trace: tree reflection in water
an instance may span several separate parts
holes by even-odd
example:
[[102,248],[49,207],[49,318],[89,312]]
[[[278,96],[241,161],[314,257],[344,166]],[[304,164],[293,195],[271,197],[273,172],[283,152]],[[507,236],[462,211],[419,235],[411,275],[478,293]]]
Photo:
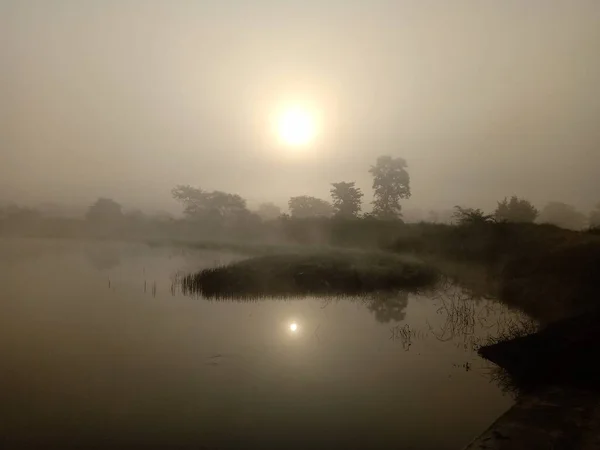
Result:
[[399,291],[394,293],[386,292],[382,292],[370,297],[366,301],[368,310],[372,312],[377,321],[381,323],[398,322],[403,321],[406,316],[406,308],[408,304],[408,292]]

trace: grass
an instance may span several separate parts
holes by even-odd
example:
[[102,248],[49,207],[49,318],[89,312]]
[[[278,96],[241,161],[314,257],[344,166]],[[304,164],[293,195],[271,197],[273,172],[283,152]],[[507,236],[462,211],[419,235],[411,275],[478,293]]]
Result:
[[511,260],[504,267],[500,276],[501,281],[500,298],[506,303],[519,307],[534,317],[542,317],[549,323],[557,320],[598,309],[600,294],[600,242],[587,242],[561,246],[539,254],[533,254]]
[[407,227],[406,234],[388,248],[396,252],[410,252],[418,255],[458,282],[479,293],[485,292],[509,305],[520,309],[541,322],[547,324],[588,311],[600,308],[600,247],[600,238],[592,233],[566,230],[550,225],[495,223],[485,223],[459,226],[428,224]]
[[433,284],[439,275],[435,269],[414,258],[375,251],[369,252],[344,250],[335,250],[260,256],[237,262],[221,267],[206,269],[196,274],[189,275],[182,280],[182,285],[185,290],[199,293],[208,297],[252,297],[275,296],[317,295],[355,295],[363,293],[396,289],[413,289]]

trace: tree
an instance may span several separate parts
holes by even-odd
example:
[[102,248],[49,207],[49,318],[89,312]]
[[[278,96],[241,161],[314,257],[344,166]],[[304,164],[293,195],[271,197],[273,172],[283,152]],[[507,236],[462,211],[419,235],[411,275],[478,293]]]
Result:
[[236,194],[231,194],[220,191],[207,192],[199,188],[195,188],[188,185],[178,185],[172,191],[173,198],[183,204],[184,208],[184,214],[190,218],[198,220],[218,220],[236,218],[250,213],[246,207],[246,201],[240,196]]
[[360,211],[363,194],[359,188],[355,187],[355,182],[339,182],[337,183],[332,183],[333,188],[330,190],[333,201],[333,207],[335,211],[335,215],[341,217],[356,217]]
[[491,215],[486,215],[481,209],[477,208],[464,208],[457,205],[453,214],[453,219],[457,224],[462,225],[473,225],[489,223],[494,221],[494,217]]
[[595,207],[595,209],[591,211],[590,215],[589,216],[589,226],[592,228],[600,228],[600,203],[598,203]]
[[321,199],[309,196],[298,196],[294,197],[291,197],[288,204],[292,218],[326,217],[330,217],[333,213],[333,209],[330,203]]
[[99,198],[95,203],[90,206],[86,214],[86,220],[90,222],[103,223],[115,223],[121,221],[124,216],[122,210],[122,206],[114,200],[107,198]]
[[203,208],[206,193],[199,188],[197,188],[187,185],[177,185],[171,192],[173,198],[184,206],[184,214],[188,216],[194,216]]
[[232,194],[219,191],[215,191],[205,194],[205,209],[212,214],[215,214],[222,218],[231,217],[242,215],[246,215],[249,211],[246,206],[246,200],[236,194]]
[[16,205],[9,205],[5,207],[0,207],[0,232],[14,233],[19,234],[36,227],[42,222],[42,216],[40,212],[36,210],[24,207],[20,207]]
[[539,215],[538,222],[551,224],[568,229],[579,230],[585,227],[586,223],[586,218],[584,214],[578,211],[571,205],[560,202],[549,202],[543,209]]
[[369,172],[373,175],[374,202],[373,213],[377,216],[383,218],[397,218],[401,216],[401,209],[400,200],[410,198],[411,194],[409,185],[410,179],[408,172],[406,171],[407,165],[406,161],[401,158],[393,158],[390,156],[380,156],[377,160],[376,166],[371,166]]
[[388,323],[392,321],[397,322],[403,321],[406,316],[406,308],[408,304],[408,293],[401,291],[394,294],[385,294],[383,293],[377,294],[371,298],[367,305],[368,310],[372,312],[379,323]]
[[276,219],[281,216],[281,210],[278,206],[273,203],[267,202],[268,203],[263,203],[259,205],[257,212],[258,216],[264,221]]
[[516,196],[512,196],[509,201],[506,197],[502,202],[498,202],[498,205],[494,213],[495,219],[499,221],[521,223],[533,223],[539,214],[538,210],[528,201],[524,199],[520,199]]

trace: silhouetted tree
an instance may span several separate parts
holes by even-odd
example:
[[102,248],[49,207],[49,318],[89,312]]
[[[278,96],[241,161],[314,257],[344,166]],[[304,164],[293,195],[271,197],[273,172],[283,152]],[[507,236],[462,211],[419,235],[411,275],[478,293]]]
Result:
[[589,219],[589,226],[592,228],[600,228],[600,203],[598,203],[595,207],[595,209],[590,212]]
[[21,207],[13,204],[0,208],[0,219],[8,219],[13,220],[16,222],[25,222],[33,220],[39,220],[41,217],[41,213],[37,210],[25,207]]
[[4,233],[19,234],[24,232],[28,232],[36,227],[42,220],[42,216],[39,211],[32,209],[15,205],[10,205],[0,209],[0,233]]
[[333,206],[335,211],[335,215],[341,217],[357,217],[361,209],[361,200],[364,194],[361,192],[360,188],[355,187],[355,182],[339,182],[337,183],[332,183],[333,188],[330,190],[333,201]]
[[184,208],[184,214],[190,218],[200,220],[216,220],[233,218],[249,214],[249,212],[246,207],[246,201],[240,196],[236,194],[231,194],[220,191],[207,192],[199,188],[195,188],[188,185],[178,185],[172,191],[173,198],[183,204]]
[[291,197],[288,204],[292,218],[326,217],[330,217],[333,212],[333,207],[328,202],[318,198],[307,196],[298,196],[294,197]]
[[206,193],[202,190],[188,185],[177,185],[171,192],[173,198],[184,206],[184,214],[188,216],[194,216],[198,211],[202,209],[202,205],[204,205]]
[[406,161],[402,158],[393,158],[390,156],[380,156],[377,160],[376,165],[371,167],[369,171],[373,176],[374,202],[373,214],[382,218],[397,218],[401,216],[401,209],[400,200],[410,198],[411,194],[409,185],[410,179],[408,172],[406,171],[407,165]]
[[281,215],[281,210],[278,206],[273,203],[267,202],[269,203],[263,203],[259,205],[257,212],[258,216],[263,220],[271,220],[279,218]]
[[471,225],[489,223],[494,221],[493,215],[486,215],[481,209],[477,208],[464,208],[457,205],[453,214],[453,221],[460,225]]
[[86,220],[97,223],[115,223],[121,221],[124,216],[122,210],[122,206],[114,200],[106,198],[99,198],[95,203],[90,206],[86,214]]
[[576,210],[574,206],[560,202],[550,202],[542,209],[537,222],[553,224],[560,227],[568,229],[579,230],[585,227],[586,223],[586,218],[584,214]]
[[539,214],[538,210],[528,201],[524,199],[520,199],[516,196],[512,196],[509,201],[506,197],[502,202],[498,202],[498,205],[494,213],[495,219],[500,222],[531,223],[533,223]]

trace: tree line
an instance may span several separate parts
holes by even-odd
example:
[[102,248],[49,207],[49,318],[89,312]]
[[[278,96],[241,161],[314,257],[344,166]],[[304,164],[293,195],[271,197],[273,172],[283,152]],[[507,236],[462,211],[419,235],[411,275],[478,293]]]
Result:
[[[411,197],[409,173],[408,175],[406,161],[401,157],[381,156],[369,170],[373,178],[373,188],[374,192],[373,211],[367,215],[383,219],[399,219],[401,215],[401,200]],[[304,195],[291,197],[288,202],[289,214],[292,218],[337,217],[346,218],[356,218],[361,216],[363,192],[357,187],[355,182],[340,181],[331,184],[331,202],[316,197]],[[210,192],[187,185],[178,185],[172,191],[172,197],[183,205],[185,214],[188,218],[211,220],[216,217],[225,219],[249,213],[244,199],[237,195],[214,191]],[[274,219],[283,215],[281,209],[272,203],[262,203],[256,213],[264,220]]]
[[[407,162],[403,158],[386,155],[378,158],[375,164],[370,167],[369,172],[373,178],[372,187],[373,191],[372,212],[361,214],[364,194],[354,181],[333,182],[330,189],[331,201],[307,195],[294,196],[289,199],[288,204],[289,213],[283,213],[277,205],[269,202],[260,204],[255,213],[263,221],[274,220],[282,217],[302,219],[338,217],[348,219],[361,217],[389,220],[397,220],[402,218],[402,208],[401,201],[411,197],[410,180]],[[565,228],[578,230],[587,227],[600,227],[600,202],[588,216],[576,210],[574,206],[559,202],[550,202],[542,210],[538,210],[530,201],[513,195],[498,202],[496,209],[489,215],[479,208],[467,208],[457,205],[451,220],[458,224],[490,222],[533,223],[549,223]],[[239,196],[216,191],[206,192],[198,188],[180,185],[172,190],[173,197],[183,205],[185,215],[189,218],[200,220],[212,220],[216,217],[227,222],[240,217],[247,219],[251,212],[247,209],[245,200]],[[436,222],[437,213],[432,212],[428,221]]]
[[592,210],[588,216],[577,210],[574,206],[561,202],[548,202],[540,212],[532,203],[525,199],[513,195],[510,199],[506,198],[498,203],[493,213],[487,215],[481,208],[466,208],[456,205],[453,217],[454,221],[459,224],[467,224],[493,222],[524,223],[543,223],[552,224],[566,229],[579,230],[586,228],[600,228],[600,203]]
[[[257,225],[261,222],[284,218],[304,219],[311,218],[328,218],[332,217],[348,219],[365,218],[370,219],[399,220],[403,217],[401,201],[411,197],[410,180],[407,162],[403,158],[386,155],[379,157],[369,169],[372,179],[373,198],[371,212],[362,213],[364,194],[354,181],[341,181],[332,183],[330,189],[331,201],[305,195],[293,196],[288,201],[289,213],[283,213],[279,207],[272,203],[261,203],[256,211],[249,210],[245,199],[239,195],[220,191],[209,191],[187,185],[178,185],[171,190],[172,197],[183,206],[183,211],[186,221],[200,225],[205,229],[239,228]],[[498,202],[494,211],[489,214],[478,208],[455,207],[452,222],[459,224],[493,222],[534,223],[548,223],[569,229],[600,228],[600,203],[587,215],[577,210],[571,205],[559,202],[551,202],[539,211],[530,201],[513,195]],[[87,211],[86,222],[101,227],[120,222],[137,223],[152,220],[139,211],[124,213],[121,205],[110,198],[99,198]],[[0,225],[18,227],[20,223],[40,221],[41,217],[38,211],[14,206],[0,208]],[[432,211],[427,221],[436,223],[439,215]]]
[[[282,214],[281,209],[273,203],[262,203],[254,213],[248,209],[245,199],[238,195],[215,191],[210,192],[188,186],[178,186],[172,190],[172,196],[184,206],[184,214],[188,220],[210,225],[215,227],[244,225],[283,218],[294,218],[301,219],[322,217],[399,219],[402,215],[398,196],[381,199],[375,196],[373,213],[360,214],[363,194],[354,182],[332,183],[331,193],[332,202],[309,196],[297,196],[290,198],[288,203],[290,214]],[[540,211],[528,200],[514,196],[498,202],[494,211],[488,215],[480,208],[472,208],[455,206],[452,221],[457,224],[470,224],[496,222],[521,223],[549,223],[567,229],[580,230],[586,228],[600,228],[600,203],[587,215],[579,211],[572,205],[555,201],[547,203]],[[111,199],[101,198],[90,206],[86,215],[87,221],[100,224],[127,218],[131,221],[141,221],[145,215],[138,211],[123,214],[121,205]],[[30,220],[38,217],[39,213],[29,209],[12,206],[0,212],[0,219],[10,217]],[[427,221],[436,222],[437,216],[433,213]]]

